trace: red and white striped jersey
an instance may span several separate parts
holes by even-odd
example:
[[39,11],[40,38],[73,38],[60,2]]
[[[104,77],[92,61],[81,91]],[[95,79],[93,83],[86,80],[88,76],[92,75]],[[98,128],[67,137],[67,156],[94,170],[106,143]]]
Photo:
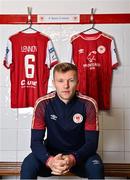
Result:
[[81,33],[77,35],[74,35],[71,40],[72,46],[72,61],[77,65],[78,69],[79,82],[78,89],[81,93],[89,96],[93,98],[97,101],[99,108],[100,109],[105,110],[110,109],[110,96],[111,86],[112,74],[112,70],[118,66],[118,63],[116,50],[113,38],[110,37],[101,32],[97,32],[99,33],[91,34],[87,34]]
[[52,42],[50,38],[43,34],[39,32],[34,33],[30,33],[18,32],[19,33],[13,35],[9,37],[6,49],[6,53],[4,61],[4,65],[8,68],[10,68],[11,91],[11,107],[14,108],[33,107],[36,100],[47,93],[49,74],[51,67],[55,65],[58,61],[58,59]]

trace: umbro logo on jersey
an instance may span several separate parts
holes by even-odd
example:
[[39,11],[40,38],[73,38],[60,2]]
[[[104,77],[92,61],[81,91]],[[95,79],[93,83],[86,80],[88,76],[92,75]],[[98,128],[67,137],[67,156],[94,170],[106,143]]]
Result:
[[80,124],[83,120],[83,116],[81,114],[77,113],[73,116],[73,121],[78,124],[79,122]]
[[53,114],[51,116],[50,114],[50,119],[55,120],[57,120],[57,116]]
[[84,49],[79,49],[78,52],[80,54],[84,53]]

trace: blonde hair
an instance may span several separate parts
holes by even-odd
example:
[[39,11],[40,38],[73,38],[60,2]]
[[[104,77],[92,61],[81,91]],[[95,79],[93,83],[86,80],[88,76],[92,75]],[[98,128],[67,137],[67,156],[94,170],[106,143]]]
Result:
[[54,67],[53,74],[53,79],[56,71],[59,72],[63,72],[64,73],[71,70],[76,72],[77,76],[78,74],[78,70],[76,65],[70,63],[64,62],[63,63],[59,63]]

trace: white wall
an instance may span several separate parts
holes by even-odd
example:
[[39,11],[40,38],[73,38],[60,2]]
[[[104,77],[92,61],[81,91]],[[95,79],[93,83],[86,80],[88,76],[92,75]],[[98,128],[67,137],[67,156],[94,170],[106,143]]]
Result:
[[[130,24],[99,24],[95,27],[111,35],[115,38],[120,59],[121,65],[113,74],[112,91],[111,93],[112,97],[112,106],[111,111],[104,111],[100,112],[100,141],[98,150],[105,162],[121,162],[130,163],[130,115],[130,53],[129,55],[130,47]],[[3,67],[2,62],[4,55],[6,42],[8,37],[28,26],[25,25],[0,25],[0,60],[1,58],[0,65],[0,161],[22,161],[25,156],[30,152],[30,131],[32,115],[32,108],[16,109],[10,109],[10,80],[9,71]],[[0,0],[0,10],[1,14],[27,14],[27,6],[31,6],[33,10],[33,14],[83,14],[81,13],[89,14],[92,7],[97,9],[96,14],[109,13],[130,13],[130,0],[98,0],[98,2],[95,0],[56,0],[25,0],[20,1],[4,0]],[[63,61],[67,60],[69,57],[69,42],[71,36],[90,27],[90,25],[35,25],[34,27],[40,31],[50,36],[54,43],[59,58]],[[49,87],[49,91],[52,88],[50,80]]]
[[129,13],[130,3],[130,1],[128,0],[104,0],[97,0],[99,1],[93,0],[21,0],[23,1],[15,0],[1,0],[1,5],[0,12],[3,13],[13,13],[11,14],[17,13],[21,13],[25,14],[26,13],[26,9],[29,5],[30,6],[33,8],[33,13],[43,14],[66,14],[79,13],[77,14],[83,13],[85,14],[90,13],[91,8],[97,8],[97,13],[122,13],[126,12]]

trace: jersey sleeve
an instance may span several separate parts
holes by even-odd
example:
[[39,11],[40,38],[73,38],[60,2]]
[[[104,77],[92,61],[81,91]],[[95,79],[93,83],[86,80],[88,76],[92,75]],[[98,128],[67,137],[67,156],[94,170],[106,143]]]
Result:
[[98,107],[96,101],[94,99],[90,98],[90,102],[91,102],[89,106],[87,104],[86,107],[86,117],[85,126],[85,130],[92,131],[97,131],[99,130],[99,126],[98,111]]
[[115,42],[112,38],[111,46],[112,60],[112,66],[113,70],[115,68],[117,68],[118,64],[119,66],[118,57],[117,51],[116,47]]
[[58,63],[58,59],[55,48],[54,47],[52,40],[49,40],[47,44],[47,48],[46,57],[45,65],[46,63],[49,69],[53,67],[54,65]]
[[77,35],[75,35],[71,37],[70,44],[70,60],[72,64],[75,64],[74,59],[73,60],[74,57],[74,53],[73,55],[74,51],[73,46],[73,41],[76,37],[77,39]]
[[9,69],[11,64],[12,64],[12,44],[10,40],[8,39],[6,47],[6,50],[4,59],[3,63],[6,68]]
[[32,129],[43,130],[45,130],[46,127],[45,122],[45,108],[42,103],[41,103],[37,100],[35,105],[33,114],[32,125]]
[[75,64],[73,58],[73,47],[71,42],[70,44],[70,63]]

